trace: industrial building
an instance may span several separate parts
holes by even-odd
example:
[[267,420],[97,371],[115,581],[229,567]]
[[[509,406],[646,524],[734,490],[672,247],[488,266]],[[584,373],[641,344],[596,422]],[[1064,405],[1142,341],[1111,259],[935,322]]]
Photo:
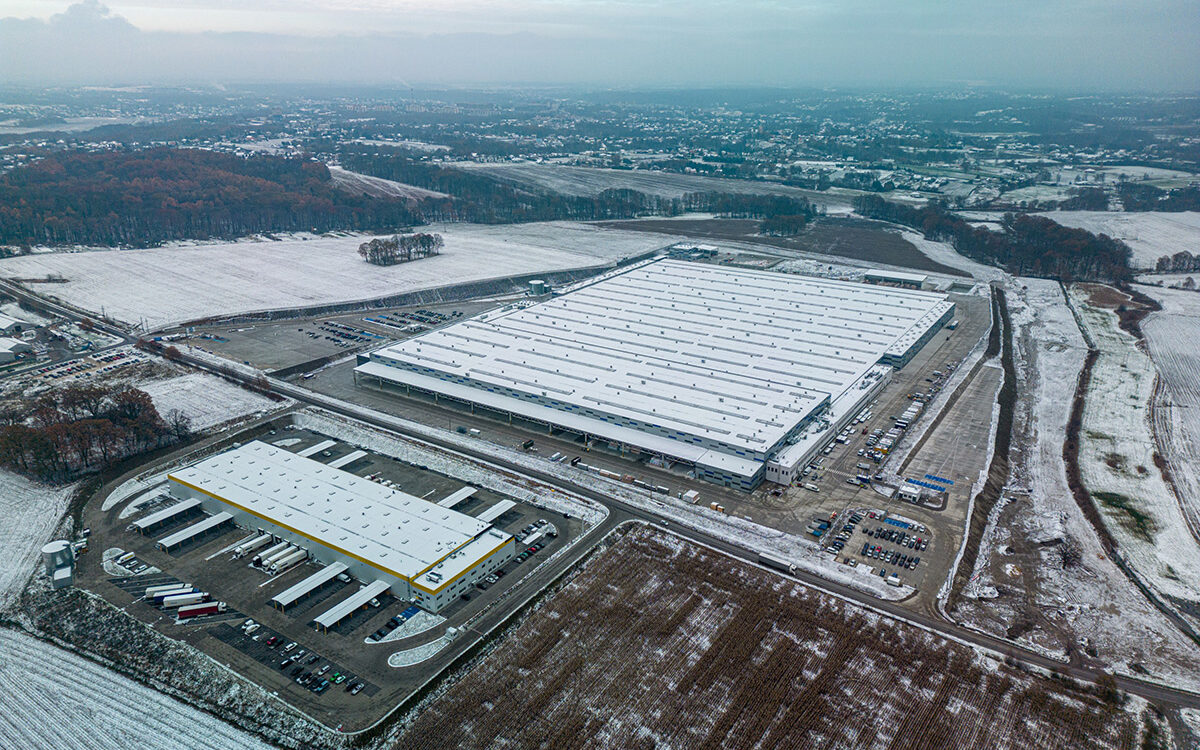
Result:
[[[436,613],[480,579],[508,562],[516,553],[514,538],[483,521],[258,440],[208,458],[168,475],[171,494],[187,503],[198,501],[213,520],[231,517],[238,525],[263,532],[303,549],[310,557],[366,581],[367,601],[385,590]],[[286,606],[306,592],[291,591],[281,606]],[[148,518],[151,526],[160,520]]]
[[847,413],[879,391],[893,367],[902,367],[954,314],[954,305],[942,294],[802,276],[659,259],[612,271],[538,304],[491,311],[381,349],[362,359],[354,374],[358,382],[432,394],[511,420],[515,418],[607,441],[621,452],[643,453],[692,466],[699,478],[751,490],[764,478],[767,462],[817,425],[829,425],[836,403]]

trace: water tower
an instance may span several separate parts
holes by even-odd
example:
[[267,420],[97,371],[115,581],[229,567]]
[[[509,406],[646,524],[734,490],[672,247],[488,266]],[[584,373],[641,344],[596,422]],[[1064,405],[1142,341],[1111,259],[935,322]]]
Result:
[[44,545],[41,550],[43,563],[46,573],[52,580],[54,589],[61,588],[72,585],[75,559],[74,550],[70,542],[63,540],[55,540]]

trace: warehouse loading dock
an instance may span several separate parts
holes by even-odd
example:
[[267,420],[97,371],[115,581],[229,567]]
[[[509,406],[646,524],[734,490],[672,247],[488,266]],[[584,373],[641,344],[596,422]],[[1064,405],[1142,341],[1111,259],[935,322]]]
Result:
[[386,581],[373,581],[362,588],[357,592],[314,619],[316,626],[324,632],[335,626],[360,608],[368,605],[371,600],[389,590],[390,584]]
[[159,540],[155,545],[166,552],[187,542],[233,521],[233,515],[228,512],[220,512]]
[[440,507],[452,508],[462,502],[469,498],[477,492],[477,488],[468,486],[453,493],[437,503]]
[[298,451],[296,455],[303,457],[310,457],[337,445],[336,441],[332,440],[324,440],[320,442],[302,450]]
[[508,500],[502,500],[477,516],[478,520],[489,523],[494,521],[506,512],[516,506],[515,502]]
[[155,512],[141,519],[134,521],[131,525],[133,529],[143,534],[167,523],[186,513],[198,512],[201,507],[200,500],[192,498],[184,500],[169,507]]
[[[493,530],[490,521],[479,519],[269,444],[252,441],[168,475],[172,495],[197,500],[211,513],[228,513],[242,526],[268,532],[280,543],[255,556],[255,562],[276,576],[309,556],[324,564],[342,563],[357,579],[387,581],[392,594],[435,611],[450,604],[449,590],[471,585],[498,564],[504,564],[516,554],[511,535]],[[462,572],[447,580],[430,580],[424,575],[451,557]],[[289,545],[305,553],[290,552]]]
[[348,567],[339,561],[325,567],[272,598],[270,603],[280,610],[284,610],[308,596],[321,587],[347,571]]
[[832,402],[846,394],[861,395],[856,385],[876,366],[903,367],[954,314],[954,305],[944,294],[809,277],[657,259],[610,272],[536,305],[491,311],[374,351],[354,369],[356,381],[449,400],[510,420],[573,432],[589,442],[595,437],[616,447],[694,466],[697,478],[752,491],[764,477],[766,464],[810,425],[824,422]]
[[368,455],[364,450],[356,450],[350,453],[326,464],[332,468],[341,468],[348,465]]

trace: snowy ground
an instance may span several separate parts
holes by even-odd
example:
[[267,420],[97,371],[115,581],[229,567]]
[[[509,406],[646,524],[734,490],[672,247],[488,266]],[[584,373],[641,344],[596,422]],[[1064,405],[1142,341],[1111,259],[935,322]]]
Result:
[[428,198],[446,198],[446,194],[390,180],[349,171],[337,166],[329,165],[329,169],[333,184],[344,191],[360,194],[365,194],[375,197],[398,197],[418,200]]
[[451,643],[453,639],[450,635],[445,635],[434,641],[403,651],[398,651],[390,655],[388,659],[388,666],[395,668],[412,666],[426,661],[434,656]]
[[388,267],[369,265],[356,254],[364,236],[339,236],[297,240],[238,242],[149,249],[37,254],[0,260],[0,277],[30,277],[59,274],[68,280],[46,291],[68,303],[131,323],[144,321],[149,328],[215,315],[370,299],[422,289],[513,275],[590,267],[669,245],[677,240],[669,236],[608,229],[568,221],[502,226],[460,224],[427,226],[422,230],[442,233],[446,246],[438,256]]
[[420,634],[436,627],[447,620],[442,616],[422,610],[409,618],[401,625],[377,641],[364,639],[365,643],[371,644],[392,642]]
[[1196,536],[1200,539],[1200,350],[1196,347],[1200,339],[1200,293],[1145,287],[1144,292],[1159,302],[1164,309],[1151,315],[1141,324],[1150,355],[1156,367],[1160,383],[1152,413],[1158,443],[1169,465],[1177,496]]
[[1090,493],[1110,493],[1097,498],[1103,518],[1127,558],[1146,582],[1161,592],[1187,600],[1200,601],[1200,549],[1191,536],[1178,501],[1170,486],[1164,481],[1153,460],[1155,445],[1148,413],[1157,375],[1153,361],[1136,346],[1133,337],[1118,328],[1115,312],[1088,305],[1086,292],[1074,287],[1071,297],[1101,354],[1094,368],[1085,407],[1080,452],[1082,478]]
[[[1057,283],[1021,277],[1008,296],[1015,333],[1018,391],[1011,474],[1007,495],[1012,498],[988,525],[975,573],[978,585],[1005,591],[1000,598],[960,604],[954,611],[955,618],[1002,637],[1014,623],[1031,616],[1034,626],[1016,639],[1026,645],[1060,657],[1068,647],[1088,643],[1102,662],[1123,673],[1137,675],[1133,663],[1148,671],[1151,679],[1200,689],[1200,658],[1193,644],[1140,594],[1107,556],[1068,488],[1062,450],[1075,385],[1087,348]],[[1077,547],[1080,561],[1067,567],[1062,564],[1063,546]]]
[[679,199],[687,192],[713,192],[790,195],[808,198],[818,205],[825,205],[833,212],[834,207],[848,207],[857,192],[835,188],[820,193],[775,183],[643,170],[619,170],[551,164],[455,162],[452,167],[482,173],[495,178],[519,184],[533,185],[567,195],[594,196],[607,189],[631,189],[647,194]]
[[139,383],[138,387],[149,394],[160,414],[166,418],[173,410],[181,410],[191,418],[193,429],[199,431],[257,412],[265,412],[280,408],[281,404],[234,384],[212,375],[194,372],[167,379]]
[[5,611],[13,602],[35,570],[40,569],[40,548],[51,538],[63,515],[75,486],[53,487],[42,485],[7,471],[0,469],[0,546],[5,558],[0,568],[0,612]]
[[901,233],[904,239],[916,246],[918,250],[934,261],[950,267],[960,269],[980,281],[991,281],[1002,280],[1007,275],[1002,269],[978,263],[958,253],[948,243],[926,239],[922,234],[905,229]]
[[1125,241],[1133,251],[1132,264],[1135,268],[1154,268],[1159,257],[1185,250],[1195,253],[1200,247],[1200,212],[1163,213],[1159,212],[1112,212],[1060,211],[1040,214],[1066,226],[1081,228],[1097,234],[1106,234],[1111,237]]
[[0,690],[5,696],[5,706],[0,712],[0,747],[11,748],[70,750],[125,750],[129,748],[167,748],[182,750],[244,750],[270,747],[258,739],[227,724],[213,716],[186,705],[76,655],[22,633],[0,629]]

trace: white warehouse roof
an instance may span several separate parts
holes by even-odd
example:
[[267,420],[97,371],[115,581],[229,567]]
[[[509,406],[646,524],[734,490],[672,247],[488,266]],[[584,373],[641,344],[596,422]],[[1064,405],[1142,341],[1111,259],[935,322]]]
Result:
[[260,441],[254,441],[170,474],[169,478],[393,575],[410,581],[455,551],[466,545],[491,527],[488,523]]
[[[688,441],[692,436],[718,442],[734,451],[767,452],[801,421],[863,377],[898,341],[916,341],[949,305],[945,295],[826,279],[660,259],[609,274],[555,298],[529,307],[489,312],[381,349],[359,371],[402,382],[412,380],[398,374],[404,370],[451,381],[459,398],[466,388],[505,400],[517,414],[527,411],[505,388],[533,399],[554,399],[553,412],[582,417],[586,408],[608,419],[591,433],[658,451],[664,438],[638,440],[638,423],[654,425],[675,434],[668,442],[697,451]],[[566,425],[566,418],[547,420]]]

